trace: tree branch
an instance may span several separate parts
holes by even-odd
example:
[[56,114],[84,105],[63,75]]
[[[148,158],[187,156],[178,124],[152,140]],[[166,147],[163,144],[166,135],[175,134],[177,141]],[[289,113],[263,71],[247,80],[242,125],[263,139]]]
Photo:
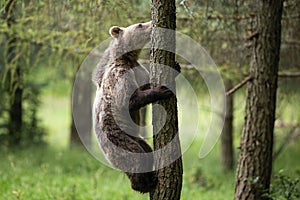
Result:
[[14,0],[9,0],[5,6],[4,10],[4,14],[3,19],[5,19],[9,21],[8,19],[12,9],[14,2],[15,4]]
[[283,73],[279,73],[278,76],[278,77],[283,78],[291,78],[300,77],[300,72],[287,72]]
[[182,0],[180,3],[181,7],[182,5],[186,11],[190,16],[190,18],[193,18],[193,14],[191,10],[190,10],[188,5],[186,1],[187,0]]
[[249,75],[250,76],[245,77],[242,81],[233,87],[233,88],[226,92],[226,96],[228,96],[232,94],[242,87],[243,86],[249,81],[253,78],[253,77]]
[[252,39],[258,37],[259,34],[258,31],[253,31],[255,32],[251,33],[251,35],[250,35],[245,39],[250,40],[254,40]]
[[288,134],[286,135],[283,142],[278,149],[278,150],[273,153],[272,160],[274,161],[280,154],[289,143],[291,141],[294,139],[298,138],[300,135],[300,130],[299,132],[300,124],[297,125],[292,127],[292,128]]

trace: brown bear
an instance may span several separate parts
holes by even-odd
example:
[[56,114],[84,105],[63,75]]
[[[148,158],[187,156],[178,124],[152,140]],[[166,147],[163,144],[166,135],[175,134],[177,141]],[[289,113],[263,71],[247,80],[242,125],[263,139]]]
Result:
[[[148,74],[137,61],[142,48],[150,41],[150,37],[152,26],[152,22],[135,24],[125,28],[116,26],[111,27],[109,32],[113,39],[106,51],[104,52],[102,60],[97,66],[93,76],[93,80],[97,86],[97,90],[94,102],[93,111],[93,117],[94,127],[99,144],[107,160],[115,167],[125,172],[131,182],[132,189],[144,193],[149,192],[154,189],[157,183],[157,179],[155,171],[153,171],[153,158],[152,149],[146,141],[138,135],[139,132],[137,122],[137,113],[141,107],[159,100],[170,98],[173,94],[167,87],[163,86],[150,87]],[[144,86],[137,82],[137,77],[141,78],[146,80]]]

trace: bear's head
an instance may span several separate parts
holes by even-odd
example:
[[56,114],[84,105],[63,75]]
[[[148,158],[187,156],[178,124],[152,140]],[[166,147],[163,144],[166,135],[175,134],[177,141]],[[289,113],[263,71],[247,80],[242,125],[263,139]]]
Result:
[[152,22],[150,21],[151,22],[135,24],[127,27],[126,28],[117,26],[112,26],[109,31],[109,32],[113,39],[113,44],[114,56],[119,57],[129,53],[134,55],[139,53],[142,48],[150,41],[150,36],[152,28]]

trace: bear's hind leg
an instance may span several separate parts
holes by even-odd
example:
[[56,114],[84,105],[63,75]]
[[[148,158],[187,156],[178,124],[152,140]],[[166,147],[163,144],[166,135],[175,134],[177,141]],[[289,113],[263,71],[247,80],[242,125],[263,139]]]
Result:
[[[144,193],[149,192],[154,189],[157,184],[157,178],[156,173],[153,169],[153,159],[152,148],[141,138],[135,137],[122,132],[118,134],[108,134],[107,139],[111,141],[110,145],[115,145],[115,147],[103,146],[106,151],[106,155],[108,159],[114,166],[123,171],[124,171],[130,180],[132,189]],[[111,148],[112,149],[119,150],[111,152]],[[131,155],[129,152],[136,153]],[[131,170],[133,172],[127,172]],[[139,173],[132,173],[137,172]]]
[[132,189],[142,193],[146,193],[152,191],[156,186],[158,181],[157,176],[155,171],[151,171],[153,172],[139,173],[126,173],[131,182],[131,185]]

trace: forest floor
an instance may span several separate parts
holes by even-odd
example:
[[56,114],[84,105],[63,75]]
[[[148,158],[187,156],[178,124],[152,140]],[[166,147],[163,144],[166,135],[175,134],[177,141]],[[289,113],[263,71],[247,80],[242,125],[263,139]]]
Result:
[[[54,146],[54,143],[60,141],[60,136],[55,134],[55,136],[48,137],[50,144],[42,147],[32,147],[24,149],[17,149],[13,150],[5,149],[0,149],[0,199],[10,200],[11,199],[48,199],[69,200],[79,199],[86,200],[90,199],[109,200],[138,200],[149,199],[147,194],[143,195],[133,191],[130,188],[130,184],[126,176],[122,173],[104,165],[97,160],[83,148],[68,149],[65,145],[65,141],[61,139],[62,143]],[[187,151],[183,154],[184,172],[184,178],[182,192],[182,200],[196,200],[200,199],[211,200],[225,200],[233,199],[235,175],[235,172],[227,173],[223,173],[220,165],[219,156],[219,147],[218,143],[211,153],[202,160],[198,156],[201,142],[196,139]],[[283,169],[284,173],[293,177],[300,168],[299,151],[300,153],[300,140],[290,143],[275,161],[274,170],[275,173]],[[57,123],[56,126],[61,126],[65,123]],[[54,127],[51,131],[55,131]]]
[[[45,147],[32,147],[28,149],[13,150],[1,150],[0,159],[0,199],[54,199],[69,200],[79,199],[86,200],[90,199],[111,200],[125,199],[135,200],[148,199],[148,195],[143,195],[131,190],[129,182],[126,176],[119,171],[114,170],[102,164],[93,157],[84,149],[79,148],[70,150],[61,148],[56,149],[49,146]],[[225,200],[233,199],[235,173],[223,173],[220,166],[217,149],[212,151],[205,159],[197,159],[199,149],[196,141],[187,152],[183,155],[184,169],[184,178],[182,192],[182,200],[196,200],[200,199],[211,200]],[[299,170],[300,164],[298,157],[300,150],[300,145],[293,143],[279,156],[275,163],[274,172],[284,169],[285,173],[294,176],[296,171]]]
[[[149,195],[136,193],[130,189],[130,184],[126,176],[121,172],[108,167],[97,160],[84,148],[74,148],[70,149],[68,145],[69,138],[70,106],[70,98],[63,97],[59,95],[47,95],[42,98],[42,106],[41,117],[45,126],[50,134],[46,138],[48,145],[21,149],[10,149],[0,148],[0,199],[10,200],[17,199],[46,199],[71,200],[78,199],[87,200],[91,199],[108,200],[138,200],[149,199]],[[184,172],[183,177],[182,200],[196,200],[200,199],[211,200],[228,200],[233,199],[235,180],[235,172],[227,173],[223,172],[220,164],[219,153],[219,141],[215,146],[211,152],[203,159],[199,159],[199,151],[201,147],[202,139],[196,137],[192,144],[186,150],[183,155]],[[286,147],[275,161],[273,173],[275,174],[280,171],[293,178],[299,178],[300,164],[299,154],[300,150],[300,139],[293,141]],[[235,155],[237,160],[239,142],[238,139],[240,134],[243,117],[236,117],[243,115],[244,107],[240,105],[243,100],[236,100],[235,123]],[[278,131],[276,134],[276,142],[275,149],[283,140],[285,131]],[[279,109],[284,108],[288,113],[292,112],[293,107],[289,106],[281,105]],[[290,105],[288,101],[286,105]]]

